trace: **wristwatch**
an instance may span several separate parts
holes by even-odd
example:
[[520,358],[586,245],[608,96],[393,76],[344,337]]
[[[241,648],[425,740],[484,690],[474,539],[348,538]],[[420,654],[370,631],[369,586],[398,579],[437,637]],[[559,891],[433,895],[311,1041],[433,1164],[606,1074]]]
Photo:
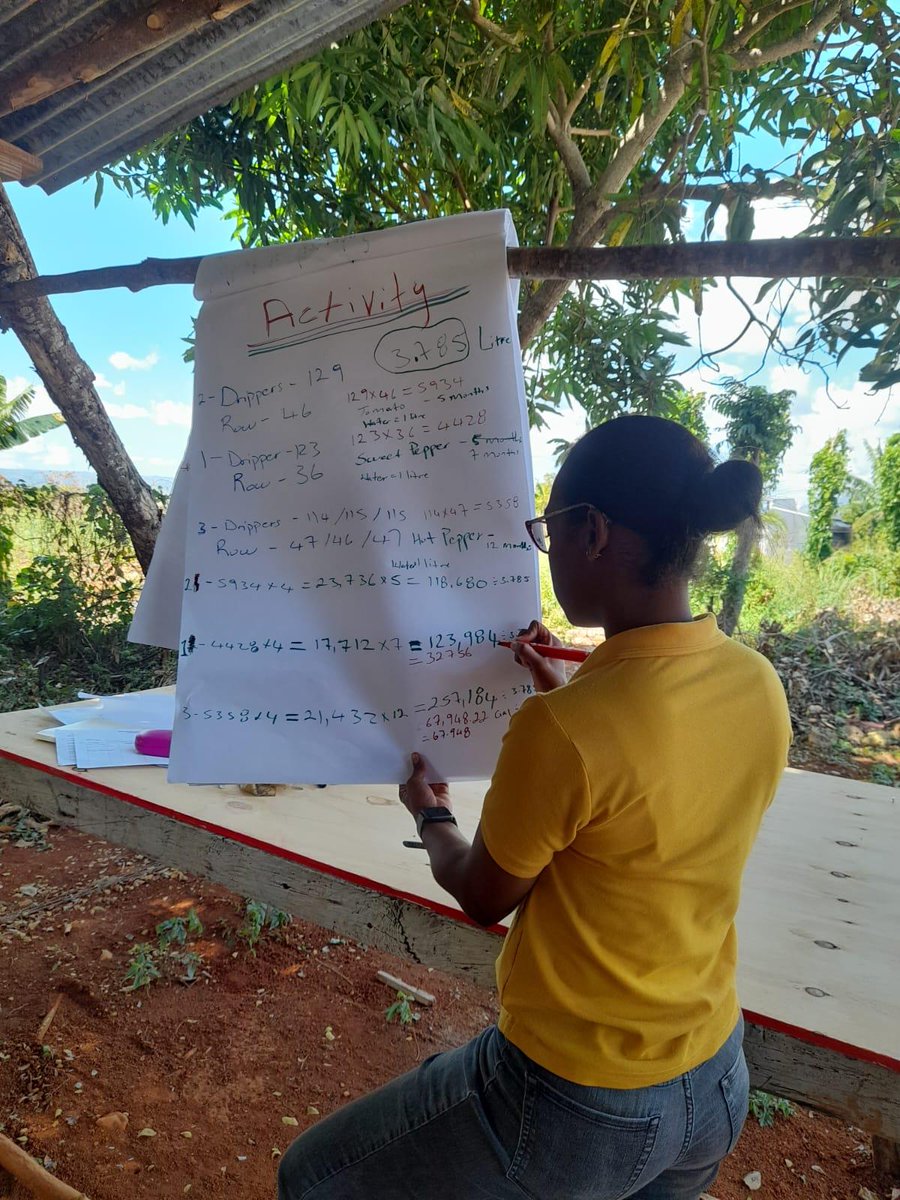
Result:
[[457,826],[456,819],[451,811],[443,806],[434,806],[420,809],[415,817],[418,835],[421,839],[424,825],[434,823],[444,823],[449,822]]

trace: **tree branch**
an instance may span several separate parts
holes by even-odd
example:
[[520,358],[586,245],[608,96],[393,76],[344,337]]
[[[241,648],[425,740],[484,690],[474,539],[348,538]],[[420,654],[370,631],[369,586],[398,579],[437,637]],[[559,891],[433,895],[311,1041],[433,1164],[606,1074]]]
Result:
[[499,25],[487,18],[482,14],[478,5],[478,0],[463,0],[461,7],[462,13],[483,33],[492,40],[513,47],[519,47],[519,38],[509,34]]
[[593,81],[593,72],[589,72],[584,80],[575,91],[566,108],[563,118],[563,125],[568,128],[572,118],[586,95]]
[[[571,247],[593,245],[600,236],[605,217],[641,158],[684,96],[699,54],[698,45],[685,34],[682,44],[673,51],[665,70],[656,106],[651,113],[642,112],[623,135],[615,152],[603,172],[575,206],[575,215],[567,244]],[[781,0],[760,11],[751,31],[740,30],[722,49],[731,56],[738,69],[756,69],[783,58],[813,48],[820,33],[840,16],[847,0],[831,0],[800,33],[770,47],[748,50],[744,44],[781,13],[795,6],[794,0]],[[539,286],[526,300],[519,318],[520,344],[525,348],[545,322],[566,290],[559,281],[547,281]]]
[[64,416],[74,440],[90,462],[127,529],[142,567],[148,569],[160,521],[159,506],[125,449],[96,390],[93,370],[78,354],[50,303],[45,298],[48,289],[34,288],[30,297],[13,289],[35,283],[36,267],[5,189],[0,184],[0,291],[8,296],[0,311],[0,327],[13,329],[31,359],[54,404]]
[[580,220],[577,212],[570,244],[577,240],[582,244],[592,239],[592,228],[601,214],[613,204],[612,197],[620,192],[645,151],[682,98],[686,90],[695,56],[689,43],[685,42],[675,49],[665,72],[656,107],[651,113],[641,113],[624,134],[614,155],[591,188],[584,207],[584,214]]
[[[769,278],[828,277],[873,280],[900,276],[900,237],[818,238],[761,239],[747,242],[708,242],[590,248],[529,247],[511,248],[507,251],[508,272],[512,278],[567,280],[653,279],[724,276]],[[124,286],[134,293],[148,287],[172,284],[193,284],[201,260],[200,256],[174,259],[147,259],[140,263],[94,269],[62,274],[27,277],[0,285],[0,307],[5,321],[8,310],[46,295],[92,291]]]
[[732,39],[732,47],[736,50],[746,47],[751,40],[774,20],[785,13],[809,3],[809,0],[775,0],[777,1],[748,14],[747,18],[741,28]]
[[590,174],[579,149],[562,124],[557,107],[552,101],[548,103],[547,124],[548,133],[559,154],[571,182],[576,200],[590,188],[591,183]]
[[738,70],[754,70],[795,54],[813,49],[820,34],[830,25],[839,18],[844,7],[845,0],[831,0],[803,29],[793,36],[771,46],[755,49],[740,49],[735,52],[728,47],[724,47]]
[[727,202],[741,194],[752,200],[760,199],[799,198],[813,194],[814,189],[796,177],[770,181],[745,183],[725,181],[721,183],[699,184],[687,184],[676,180],[666,183],[661,181],[655,182],[631,196],[623,198],[618,205],[622,207],[629,207],[634,200],[640,205],[645,202],[673,200],[684,201]]

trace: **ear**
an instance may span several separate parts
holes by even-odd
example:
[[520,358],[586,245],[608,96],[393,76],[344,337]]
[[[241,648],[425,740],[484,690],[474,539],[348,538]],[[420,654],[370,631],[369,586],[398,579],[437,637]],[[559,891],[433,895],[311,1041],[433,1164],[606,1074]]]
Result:
[[588,559],[593,561],[601,557],[609,542],[609,522],[603,513],[591,508],[588,512],[588,519],[586,529],[586,551]]

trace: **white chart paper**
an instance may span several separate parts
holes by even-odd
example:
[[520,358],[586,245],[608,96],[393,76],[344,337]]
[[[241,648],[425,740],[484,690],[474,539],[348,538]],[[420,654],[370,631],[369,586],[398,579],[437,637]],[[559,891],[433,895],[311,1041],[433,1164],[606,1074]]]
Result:
[[128,635],[128,641],[176,650],[178,646],[181,620],[181,595],[183,578],[189,480],[189,463],[187,455],[179,467],[157,539],[152,559]]
[[438,778],[479,778],[491,773],[509,717],[531,689],[528,677],[497,644],[540,613],[536,556],[522,524],[532,513],[533,497],[515,298],[506,267],[506,246],[514,236],[508,213],[459,216],[336,241],[252,251],[205,260],[196,290],[203,303],[197,326],[194,417],[189,449],[183,578],[179,582],[181,621],[176,717],[169,779],[178,782],[385,782],[405,779],[413,749],[425,754]]

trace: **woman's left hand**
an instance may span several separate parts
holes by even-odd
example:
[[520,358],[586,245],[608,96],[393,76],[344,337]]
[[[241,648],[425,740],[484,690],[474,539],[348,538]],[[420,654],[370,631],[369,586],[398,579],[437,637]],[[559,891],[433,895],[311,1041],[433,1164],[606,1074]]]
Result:
[[399,798],[413,816],[425,808],[440,806],[451,808],[448,783],[429,784],[426,780],[426,764],[421,755],[414,753],[411,755],[413,770],[407,782],[399,786]]

